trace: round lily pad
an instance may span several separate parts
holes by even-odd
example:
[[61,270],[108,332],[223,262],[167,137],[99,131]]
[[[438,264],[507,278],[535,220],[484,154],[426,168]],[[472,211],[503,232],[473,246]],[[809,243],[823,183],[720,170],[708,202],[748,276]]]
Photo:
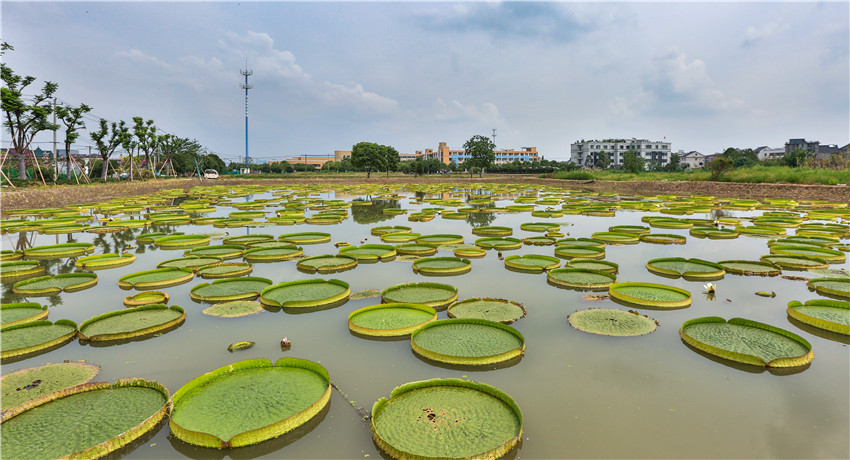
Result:
[[353,256],[345,254],[334,255],[332,254],[314,256],[301,259],[297,262],[297,269],[310,273],[334,273],[349,270],[355,268],[358,264],[358,259]]
[[371,429],[376,444],[391,457],[396,459],[419,458],[478,458],[496,459],[506,454],[520,441],[522,434],[522,414],[517,404],[510,396],[498,389],[489,385],[457,379],[434,379],[408,383],[394,389],[389,399],[381,398],[372,406]]
[[471,270],[471,262],[466,259],[462,259],[455,257],[429,257],[419,259],[413,262],[412,266],[414,273],[426,275],[443,276],[458,275],[466,273]]
[[47,306],[34,302],[22,302],[18,303],[8,303],[0,305],[0,327],[5,327],[45,319],[47,318],[49,313]]
[[846,262],[846,255],[841,251],[826,248],[822,248],[800,245],[775,245],[770,247],[771,254],[790,255],[800,255],[814,257],[828,262],[832,264],[840,264]]
[[649,260],[646,264],[646,267],[650,272],[664,276],[678,278],[680,275],[686,279],[711,280],[722,278],[725,273],[725,269],[720,265],[715,263],[693,258],[689,259],[678,257],[662,258]]
[[50,296],[55,295],[61,292],[74,292],[89,288],[97,284],[97,275],[93,273],[76,272],[78,273],[68,273],[52,276],[48,275],[17,282],[13,286],[13,292],[19,295],[32,296]]
[[584,246],[600,248],[604,249],[606,245],[605,242],[597,239],[589,238],[562,238],[557,240],[556,240],[555,244],[559,246],[561,245],[570,246]]
[[623,282],[612,284],[609,288],[609,293],[611,297],[627,304],[634,305],[641,307],[658,308],[683,308],[689,306],[692,300],[690,292],[686,290],[670,286],[651,283],[631,282]]
[[194,300],[200,302],[212,303],[236,300],[244,300],[257,298],[260,292],[272,285],[272,281],[266,278],[256,277],[241,277],[215,280],[211,283],[202,283],[192,288],[190,292],[190,297]]
[[565,263],[565,266],[572,268],[581,268],[589,270],[600,271],[615,274],[617,274],[620,266],[616,263],[608,261],[583,258],[574,258]]
[[161,249],[184,249],[199,246],[203,246],[208,245],[210,241],[210,237],[206,235],[171,235],[157,238],[153,240],[154,244]]
[[108,341],[123,340],[153,335],[181,323],[185,320],[186,315],[183,309],[176,305],[171,307],[161,304],[149,304],[130,309],[116,310],[92,317],[80,324],[78,336],[81,340],[98,341]]
[[810,288],[823,295],[844,298],[850,298],[850,279],[846,278],[830,278],[817,278],[809,280],[807,284]]
[[133,273],[120,278],[117,284],[123,289],[134,289],[141,290],[154,289],[174,286],[186,283],[192,280],[195,274],[192,271],[171,267],[167,268],[161,268]]
[[825,330],[845,335],[850,335],[850,302],[825,299],[811,299],[803,303],[796,301],[789,302],[787,309],[787,315],[805,324]]
[[37,246],[32,248],[24,249],[23,253],[25,258],[38,260],[47,259],[52,259],[81,256],[94,251],[94,243],[65,243],[63,244]]
[[347,300],[350,294],[349,284],[343,281],[332,279],[327,280],[319,279],[308,279],[280,283],[266,288],[260,293],[260,301],[265,305],[274,307],[297,308],[316,308],[330,305]]
[[607,229],[610,232],[629,233],[634,234],[641,235],[650,233],[650,228],[645,226],[629,225],[616,225],[615,226],[611,226]]
[[23,257],[23,253],[19,251],[5,250],[0,250],[0,261],[12,261],[19,260]]
[[88,256],[77,259],[75,266],[82,269],[91,270],[114,268],[125,266],[130,264],[136,260],[136,256],[130,253],[124,253],[120,254],[114,253],[110,253]]
[[578,245],[562,245],[556,247],[554,251],[555,256],[566,259],[572,259],[576,258],[585,259],[603,259],[606,255],[605,249],[592,246]]
[[437,245],[452,244],[456,244],[463,243],[464,238],[460,235],[448,234],[432,234],[430,235],[423,235],[416,238],[415,242],[422,244],[432,244]]
[[349,315],[348,320],[349,329],[355,333],[368,336],[383,337],[399,337],[409,335],[426,323],[437,320],[437,313],[435,309],[426,305],[405,303],[386,303],[366,307],[356,310]]
[[245,247],[241,245],[231,244],[222,244],[196,248],[184,252],[184,256],[194,255],[197,256],[208,256],[217,257],[224,260],[232,259],[241,257]]
[[720,265],[729,273],[741,275],[775,276],[781,274],[781,269],[779,266],[769,262],[741,260],[724,260],[717,263]]
[[522,242],[526,245],[543,246],[554,245],[556,240],[555,238],[546,236],[535,236],[533,237],[522,238]]
[[375,227],[370,230],[370,233],[374,236],[380,236],[388,233],[409,232],[411,231],[411,227],[403,226],[378,226],[380,227]]
[[557,268],[547,272],[547,278],[548,282],[560,287],[591,290],[605,290],[612,284],[616,282],[616,275],[605,271],[598,271],[581,268],[569,267]]
[[509,324],[526,315],[526,308],[520,303],[504,299],[490,298],[480,298],[475,297],[454,303],[448,308],[447,313],[450,318],[476,318],[499,322],[505,324]]
[[396,257],[397,251],[393,245],[375,244],[365,244],[360,246],[347,246],[343,247],[338,251],[342,254],[355,257],[359,261],[368,262],[366,261],[384,260]]
[[640,242],[640,235],[632,233],[618,232],[597,232],[592,234],[592,238],[606,242],[608,244],[634,244]]
[[462,258],[481,258],[487,255],[484,249],[477,247],[473,246],[471,247],[458,248],[453,251],[455,257]]
[[166,304],[169,299],[169,294],[159,291],[147,291],[126,297],[123,302],[126,307],[135,307],[152,304]]
[[504,237],[488,237],[475,240],[475,245],[484,249],[511,250],[520,249],[522,246],[522,240],[516,238]]
[[511,236],[514,230],[510,227],[498,226],[483,226],[483,227],[472,228],[472,234],[476,235],[492,237],[496,237]]
[[120,379],[113,384],[104,382],[83,384],[66,390],[58,391],[19,406],[23,410],[4,416],[0,436],[2,440],[4,457],[13,458],[100,458],[130,443],[158,425],[165,416],[168,408],[168,390],[157,382],[138,378]]
[[158,232],[150,232],[148,233],[144,233],[137,235],[135,241],[141,244],[152,244],[156,238],[174,235],[182,235],[185,233],[179,232],[172,233]]
[[396,251],[400,255],[428,256],[436,254],[438,246],[431,244],[407,243],[405,244],[401,244],[395,247]]
[[66,344],[73,339],[77,331],[77,325],[73,321],[62,319],[54,323],[44,320],[39,320],[5,327],[0,330],[3,338],[0,342],[0,358],[5,359],[21,357]]
[[544,233],[542,232],[556,231],[560,228],[560,224],[555,223],[539,222],[533,222],[531,223],[522,223],[520,226],[521,229],[527,231],[539,232]]
[[228,318],[232,318],[252,315],[264,311],[261,303],[256,301],[242,300],[236,300],[215,304],[203,310],[202,313],[207,315]]
[[527,272],[540,273],[544,271],[560,267],[560,261],[558,258],[549,256],[533,254],[526,254],[528,255],[516,256],[509,256],[504,259],[505,267]]
[[0,279],[7,280],[19,279],[41,275],[44,273],[45,269],[38,261],[30,260],[24,261],[8,261],[0,263]]
[[686,237],[680,235],[670,234],[663,234],[657,233],[655,234],[648,234],[640,235],[639,239],[641,243],[642,242],[656,244],[686,244]]
[[423,304],[438,309],[446,307],[457,299],[458,289],[450,285],[438,283],[423,282],[421,283],[408,283],[389,286],[381,291],[381,295],[384,302],[391,303],[414,303]]
[[411,346],[414,352],[433,361],[458,365],[482,365],[500,363],[521,356],[525,348],[524,338],[518,331],[509,326],[497,322],[473,318],[439,320],[426,324],[411,334]]
[[37,367],[26,369],[3,375],[0,379],[0,410],[6,412],[22,404],[48,394],[88,382],[93,379],[100,369],[97,365],[84,362],[64,362],[62,363],[50,363]]
[[278,241],[294,244],[315,244],[326,243],[331,240],[331,236],[329,233],[317,232],[302,232],[300,233],[292,233],[278,236]]
[[726,359],[750,365],[769,367],[794,367],[806,365],[811,362],[814,356],[809,343],[804,339],[788,331],[769,325],[741,318],[733,318],[728,321],[719,317],[704,317],[687,321],[681,326],[680,335],[686,343],[704,352]]
[[783,269],[796,270],[800,270],[823,269],[828,268],[829,264],[826,260],[800,255],[766,255],[759,257],[761,261],[771,263],[777,265]]
[[397,233],[390,233],[382,234],[380,237],[383,242],[390,243],[405,243],[414,241],[421,236],[419,233],[403,232]]
[[276,246],[252,248],[244,251],[243,256],[245,260],[252,263],[259,262],[271,262],[288,260],[296,258],[303,255],[303,249],[290,244],[282,243],[278,243]]
[[569,324],[579,330],[600,335],[617,336],[638,336],[648,334],[656,330],[657,325],[654,319],[634,311],[625,311],[614,309],[588,309],[575,312],[568,317]]
[[331,388],[329,375],[323,367],[313,362],[295,358],[282,358],[274,364],[265,358],[237,362],[206,373],[192,380],[175,392],[169,425],[174,436],[193,445],[216,448],[229,448],[255,444],[281,435],[307,422],[323,410],[330,398]]
[[739,232],[733,229],[709,227],[694,227],[689,230],[690,235],[700,238],[717,239],[733,239],[739,237]]
[[251,244],[268,241],[274,241],[274,236],[266,234],[256,234],[254,235],[246,235],[234,236],[223,239],[223,244],[228,245],[239,245],[245,247]]
[[242,263],[219,263],[202,267],[197,270],[197,274],[205,279],[227,278],[243,276],[251,273],[253,269],[252,265],[246,262]]
[[169,267],[180,268],[188,270],[196,271],[200,268],[216,264],[222,262],[221,258],[210,256],[203,256],[192,255],[179,258],[171,259],[161,262],[157,266],[157,268],[164,268]]

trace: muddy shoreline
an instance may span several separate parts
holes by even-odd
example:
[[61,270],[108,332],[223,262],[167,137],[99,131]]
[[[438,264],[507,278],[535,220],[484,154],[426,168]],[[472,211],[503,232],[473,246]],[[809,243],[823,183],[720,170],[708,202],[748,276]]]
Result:
[[820,200],[846,203],[850,202],[850,186],[776,184],[758,184],[723,182],[669,181],[578,181],[543,178],[531,175],[487,175],[482,178],[463,176],[393,176],[389,177],[375,176],[369,179],[364,176],[314,176],[302,175],[278,179],[227,179],[211,180],[185,179],[171,179],[70,186],[31,187],[14,189],[4,187],[0,199],[0,209],[7,210],[34,208],[61,207],[73,204],[87,204],[126,196],[147,195],[163,189],[181,189],[186,190],[199,185],[238,185],[249,184],[272,185],[303,184],[346,185],[362,183],[384,185],[417,183],[430,184],[448,183],[459,184],[492,183],[512,183],[558,187],[566,189],[599,192],[611,192],[629,195],[710,195],[719,198],[762,199],[769,198],[787,198],[797,200]]

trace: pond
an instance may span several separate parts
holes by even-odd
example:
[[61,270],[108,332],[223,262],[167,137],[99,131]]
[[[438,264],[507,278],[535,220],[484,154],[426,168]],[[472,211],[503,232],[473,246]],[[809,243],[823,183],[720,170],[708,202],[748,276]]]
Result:
[[[294,432],[254,446],[222,450],[195,447],[175,438],[166,423],[118,453],[125,458],[372,458],[383,457],[357,407],[370,411],[373,403],[406,382],[442,377],[468,379],[495,386],[513,397],[523,412],[523,440],[506,458],[850,458],[850,357],[847,338],[792,321],[786,313],[787,302],[823,298],[808,288],[805,279],[818,277],[808,271],[782,271],[797,278],[726,275],[715,281],[716,295],[703,294],[705,282],[665,277],[647,270],[647,260],[668,257],[696,258],[714,262],[731,259],[756,260],[769,253],[768,238],[743,234],[733,239],[693,238],[688,229],[652,228],[650,232],[685,236],[686,244],[607,244],[604,260],[619,264],[618,282],[647,282],[682,288],[692,293],[692,304],[687,308],[663,310],[636,308],[659,323],[654,333],[635,337],[612,337],[577,331],[567,321],[569,314],[590,308],[629,309],[599,292],[560,288],[547,282],[547,274],[506,269],[505,256],[554,255],[554,245],[523,245],[517,250],[488,250],[483,258],[472,258],[469,272],[451,276],[415,274],[409,258],[366,264],[334,274],[311,274],[296,268],[297,259],[254,264],[250,276],[270,279],[274,283],[310,279],[339,279],[349,284],[352,292],[422,281],[450,284],[458,289],[458,300],[476,297],[507,299],[524,305],[528,315],[511,324],[526,339],[523,357],[501,365],[459,367],[427,360],[414,353],[408,340],[373,340],[349,332],[347,320],[351,312],[380,302],[380,296],[350,300],[339,306],[302,313],[272,308],[241,318],[220,318],[200,313],[210,305],[191,300],[190,289],[206,281],[197,276],[191,282],[161,289],[187,313],[185,324],[158,336],[115,345],[84,344],[76,340],[58,349],[2,365],[2,374],[47,363],[83,360],[102,366],[96,381],[113,381],[126,377],[141,377],[161,382],[172,394],[190,380],[216,368],[245,359],[292,356],[317,362],[326,368],[335,387],[328,409]],[[206,217],[226,217],[240,209],[233,206],[265,199],[281,201],[375,200],[371,205],[342,208],[350,216],[334,226],[310,224],[220,228],[209,225],[181,224],[131,229],[109,234],[76,233],[56,236],[33,232],[4,234],[4,249],[72,242],[95,242],[95,254],[118,252],[130,244],[137,260],[126,266],[98,271],[96,287],[49,297],[26,297],[13,294],[9,280],[2,283],[2,303],[32,301],[49,305],[51,321],[68,318],[78,324],[95,315],[124,308],[121,300],[140,291],[119,289],[118,279],[183,255],[184,249],[163,250],[134,240],[142,232],[211,234],[211,244],[221,244],[222,238],[243,235],[330,232],[331,242],[298,245],[306,256],[340,253],[334,243],[382,243],[370,230],[378,226],[405,226],[422,235],[461,235],[468,246],[480,238],[472,229],[483,226],[510,227],[514,238],[542,237],[544,232],[520,229],[523,223],[556,223],[564,237],[587,238],[616,226],[646,226],[646,216],[693,219],[741,219],[744,225],[767,211],[724,203],[689,215],[672,215],[656,206],[641,210],[619,205],[643,199],[558,190],[500,186],[465,189],[429,186],[419,193],[411,186],[397,192],[382,190],[299,188],[297,198],[283,186],[227,199]],[[741,317],[797,333],[810,343],[815,357],[809,366],[784,372],[736,363],[699,352],[683,343],[678,331],[685,321],[703,316]],[[441,207],[446,213],[465,207],[502,208],[521,205],[513,212],[476,212],[461,220],[438,216],[427,222],[409,221],[410,214]],[[532,217],[529,206],[539,211],[584,203],[581,199],[612,212]],[[74,257],[41,261],[48,275],[75,272]],[[253,348],[228,352],[228,345],[241,341],[255,341]],[[279,201],[263,208],[269,218],[281,207]],[[384,208],[405,208],[406,214],[383,213]],[[682,202],[671,197],[654,197],[654,202]],[[442,247],[435,256],[452,257],[452,251]],[[846,261],[829,265],[833,269],[850,269]],[[279,345],[284,336],[292,342],[288,350]],[[182,196],[166,202],[178,204],[189,199]],[[322,211],[306,209],[307,217]],[[438,319],[449,318],[443,309]]]

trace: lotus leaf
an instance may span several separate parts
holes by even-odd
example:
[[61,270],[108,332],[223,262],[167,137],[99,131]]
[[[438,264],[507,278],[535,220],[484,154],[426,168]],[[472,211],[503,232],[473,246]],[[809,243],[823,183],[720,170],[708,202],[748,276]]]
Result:
[[190,292],[190,297],[195,301],[211,303],[238,300],[255,299],[260,293],[264,289],[272,285],[272,281],[268,279],[259,277],[239,277],[241,278],[223,279],[217,280],[210,283],[202,283],[192,288]]
[[122,289],[130,289],[134,288],[140,290],[161,288],[174,286],[186,283],[192,280],[194,276],[192,271],[170,267],[138,272],[127,275],[119,279],[118,284]]
[[93,273],[69,273],[52,276],[48,275],[17,282],[13,285],[13,292],[19,295],[32,296],[50,296],[55,295],[61,292],[73,292],[89,288],[97,284],[97,275]]
[[290,244],[283,243],[279,243],[275,246],[269,247],[263,247],[247,249],[243,254],[246,261],[251,262],[268,262],[281,261],[293,259],[303,255],[303,249]]
[[[472,228],[472,234],[477,235],[494,237],[511,236],[514,230],[510,227],[496,226],[483,226],[483,227]],[[528,211],[534,208],[533,207],[529,207]]]
[[275,307],[298,308],[310,308],[326,306],[339,302],[346,301],[350,294],[349,284],[335,279],[326,280],[320,279],[307,279],[280,283],[266,288],[260,293],[260,301],[265,305]]
[[787,315],[805,324],[836,333],[846,335],[850,335],[850,302],[825,299],[812,299],[806,301],[804,304],[798,301],[793,301],[789,302],[787,310]]
[[645,234],[640,236],[639,240],[642,242],[656,244],[686,244],[686,237],[678,235],[672,234]]
[[680,335],[685,342],[693,347],[710,354],[741,363],[769,367],[794,367],[806,365],[811,362],[814,356],[809,343],[804,339],[788,331],[765,324],[740,318],[733,318],[728,321],[718,317],[704,317],[687,321],[681,326]]
[[643,307],[658,308],[683,308],[689,306],[692,300],[690,293],[686,290],[669,286],[650,283],[630,282],[621,282],[609,286],[609,293],[611,297],[625,303]]
[[656,320],[634,311],[625,311],[613,309],[588,309],[575,312],[568,317],[569,324],[579,330],[600,335],[617,336],[638,336],[648,334],[656,330],[657,324]]
[[419,233],[403,232],[399,232],[397,233],[390,233],[382,234],[380,237],[383,242],[394,243],[405,243],[414,241],[421,236]]
[[531,223],[524,223],[520,225],[521,229],[526,231],[541,232],[557,231],[560,227],[560,224],[555,223],[537,222]]
[[808,246],[796,245],[775,245],[770,248],[771,254],[790,255],[798,255],[809,256],[824,260],[829,263],[838,264],[846,262],[846,257],[844,253],[840,251],[824,248],[820,248]]
[[506,267],[524,271],[540,273],[544,271],[560,267],[560,260],[554,257],[534,254],[526,254],[528,255],[516,256],[509,256],[504,259],[504,262]]
[[[346,246],[340,249],[339,253],[351,256],[363,261],[390,259],[396,256],[397,252],[396,248],[392,245],[374,244],[365,244],[358,247],[356,246]],[[427,247],[423,245],[415,245],[423,249]]]
[[458,248],[453,251],[455,256],[459,258],[481,258],[486,255],[486,251],[478,247],[472,246],[474,247],[468,247]]
[[252,265],[246,262],[247,263],[220,263],[213,265],[202,267],[197,271],[198,275],[205,279],[238,277],[252,273],[253,268]]
[[719,239],[733,239],[739,237],[739,232],[735,230],[710,227],[694,227],[689,230],[690,235],[700,238]]
[[599,271],[617,274],[619,269],[619,265],[613,262],[608,261],[583,258],[574,258],[565,263],[567,267],[574,268],[581,268],[589,270]]
[[130,264],[136,260],[136,256],[126,252],[121,254],[113,253],[109,253],[82,257],[75,262],[76,267],[88,270],[92,270],[114,268],[125,266]]
[[169,294],[159,291],[148,291],[146,292],[142,292],[125,298],[123,304],[124,302],[125,307],[135,307],[152,304],[166,304],[169,299]]
[[829,266],[828,262],[822,259],[807,256],[797,255],[767,255],[759,257],[761,261],[771,263],[777,265],[783,269],[796,270],[825,269]]
[[466,259],[462,259],[455,257],[430,257],[418,259],[412,263],[414,273],[419,273],[425,275],[440,275],[444,276],[465,274],[471,270],[471,262]]
[[670,277],[677,277],[682,276],[686,278],[701,279],[716,279],[720,278],[725,274],[725,270],[721,265],[714,263],[694,258],[688,259],[677,257],[667,258],[652,259],[646,263],[646,267],[650,272]]
[[0,409],[5,412],[24,403],[51,393],[85,383],[93,379],[100,369],[97,365],[84,362],[65,362],[63,363],[50,363],[34,368],[24,369],[8,374],[3,375],[0,379],[0,391],[2,395],[0,399]]
[[807,283],[810,288],[823,295],[832,296],[843,298],[850,298],[850,279],[846,278],[816,278],[811,280]]
[[720,265],[729,273],[741,275],[775,276],[781,274],[781,269],[779,266],[769,262],[740,260],[728,260],[724,261],[719,261],[718,264]]
[[157,265],[157,268],[164,268],[169,267],[180,268],[188,270],[196,271],[200,268],[216,264],[222,262],[221,258],[210,256],[202,256],[193,255],[180,258],[172,259],[161,262]]
[[49,312],[47,306],[34,302],[23,302],[19,303],[8,303],[0,305],[0,327],[5,327],[45,319],[47,318]]
[[227,318],[232,318],[252,315],[261,312],[263,309],[261,303],[256,301],[238,300],[215,304],[207,308],[202,311],[203,314]]
[[367,336],[390,337],[397,337],[409,335],[426,323],[437,320],[437,313],[435,309],[426,305],[403,303],[385,303],[361,308],[351,313],[348,318],[349,329],[353,332]]
[[522,248],[522,240],[516,238],[502,237],[489,237],[487,238],[480,238],[475,241],[475,245],[484,249],[511,250]]
[[293,358],[283,358],[274,363],[264,358],[237,362],[206,373],[185,384],[173,396],[173,407],[169,424],[172,432],[176,437],[188,443],[205,447],[222,448],[250,445],[279,436],[304,424],[324,409],[331,395],[330,377],[323,367],[310,361]]
[[491,298],[478,298],[475,297],[454,303],[448,308],[447,313],[450,318],[476,318],[499,322],[505,324],[509,324],[526,315],[526,308],[521,304],[510,300]]
[[807,270],[811,273],[821,277],[842,278],[850,278],[850,272],[846,269],[817,269]]
[[546,246],[555,244],[555,238],[551,237],[543,236],[537,236],[533,237],[523,238],[522,241],[525,245]]
[[0,279],[6,280],[23,278],[40,275],[44,273],[44,267],[37,261],[28,261],[8,261],[0,263]]
[[370,232],[374,236],[380,236],[389,233],[408,232],[412,231],[410,227],[402,226],[381,226],[372,228]]
[[409,243],[396,246],[396,250],[399,255],[405,255],[428,256],[433,255],[437,252],[438,248],[436,245],[430,244]]
[[4,359],[13,358],[31,354],[70,342],[77,333],[77,325],[71,320],[59,320],[54,323],[43,320],[39,320],[0,328],[3,338],[0,342],[0,357]]
[[618,232],[597,232],[592,234],[592,238],[606,242],[608,244],[634,244],[640,242],[640,235],[632,233]]
[[217,245],[195,248],[184,252],[184,256],[194,255],[197,256],[208,256],[217,257],[224,260],[242,257],[242,254],[245,247],[241,245],[229,244],[223,244],[221,245]]
[[457,288],[446,284],[422,282],[424,283],[409,283],[396,285],[385,288],[381,291],[381,295],[384,302],[393,303],[415,303],[427,305],[437,309],[442,307],[446,307],[457,299],[458,292]]
[[208,245],[210,241],[210,237],[205,235],[172,235],[155,238],[153,243],[161,249],[184,249],[199,246],[204,246]]
[[53,245],[39,246],[23,250],[23,254],[28,259],[53,259],[80,256],[94,251],[94,243],[65,243]]
[[547,280],[554,285],[562,287],[583,289],[596,290],[604,290],[616,281],[616,275],[605,271],[598,271],[581,268],[570,267],[551,269],[547,274]]
[[615,225],[608,228],[608,232],[628,233],[641,235],[650,233],[650,228],[645,226],[627,225]]
[[555,256],[566,259],[601,259],[605,257],[606,253],[604,248],[600,248],[584,245],[563,245],[561,246],[557,246],[554,251]]
[[322,255],[309,257],[301,259],[297,262],[297,269],[311,273],[319,272],[320,273],[331,273],[344,271],[352,269],[356,267],[358,263],[358,259],[353,256],[344,254],[338,255]]
[[604,249],[606,245],[605,242],[597,239],[587,238],[562,238],[555,241],[555,245],[578,246],[586,246],[600,248]]
[[525,348],[524,339],[520,333],[511,327],[497,322],[473,318],[439,320],[425,324],[411,335],[411,348],[418,354],[429,359],[440,362],[459,365],[483,365],[503,362],[520,356]]
[[327,233],[317,232],[304,232],[300,233],[292,233],[278,236],[278,241],[294,244],[315,244],[326,243],[331,240],[331,235]]
[[89,383],[50,394],[22,406],[27,408],[4,419],[1,433],[4,457],[19,459],[38,458],[100,458],[130,443],[158,425],[165,416],[168,408],[168,391],[158,382],[135,378],[120,380],[114,383]]
[[81,340],[98,341],[106,341],[123,340],[156,334],[183,322],[186,316],[184,310],[177,305],[169,307],[162,304],[149,304],[134,308],[113,311],[95,316],[83,322],[79,327],[78,336]]
[[446,234],[434,234],[430,235],[423,235],[416,238],[415,242],[422,244],[432,244],[437,245],[456,244],[463,243],[464,238],[460,235]]

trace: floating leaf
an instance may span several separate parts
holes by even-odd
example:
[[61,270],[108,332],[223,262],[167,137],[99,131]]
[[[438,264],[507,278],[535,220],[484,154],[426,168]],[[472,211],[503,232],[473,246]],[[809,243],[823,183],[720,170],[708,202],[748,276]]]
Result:
[[4,359],[15,358],[40,352],[54,347],[63,345],[71,341],[77,333],[77,325],[72,321],[63,319],[52,323],[50,321],[40,320],[4,327],[0,329],[3,339],[0,343],[0,358]]
[[475,297],[454,303],[448,308],[447,313],[450,318],[476,318],[499,322],[505,324],[509,324],[526,315],[526,309],[522,304],[509,300],[493,298],[480,298]]
[[82,362],[49,363],[38,367],[26,369],[3,375],[0,379],[0,391],[2,395],[0,399],[0,409],[5,412],[24,403],[54,392],[67,389],[88,382],[93,379],[100,369],[98,365]]
[[349,315],[348,320],[349,329],[353,332],[367,336],[386,337],[397,337],[409,335],[426,323],[437,320],[437,314],[435,309],[426,305],[403,303],[386,303],[366,307],[356,310]]
[[152,304],[166,304],[169,299],[169,294],[159,291],[148,291],[146,292],[142,292],[125,298],[123,304],[124,302],[125,307],[135,307]]
[[81,273],[68,273],[51,276],[44,276],[17,282],[13,286],[13,292],[19,295],[32,296],[51,296],[63,292],[74,292],[89,288],[97,284],[97,275],[93,273]]
[[280,283],[266,288],[260,293],[260,301],[265,305],[275,307],[298,308],[315,308],[329,305],[347,300],[350,294],[349,284],[335,279],[326,280],[318,279],[308,279]]
[[609,293],[611,297],[627,304],[644,307],[657,308],[684,308],[691,304],[691,295],[689,291],[675,287],[651,283],[631,282],[623,282],[612,284],[609,288]]
[[414,303],[423,304],[438,309],[446,307],[457,299],[458,289],[448,284],[421,282],[423,283],[408,283],[389,286],[381,291],[381,295],[384,302],[409,303]]
[[203,310],[202,313],[207,315],[228,318],[233,318],[252,315],[263,311],[262,304],[256,301],[239,300],[235,301],[231,301],[215,304]]
[[845,335],[850,335],[850,302],[825,299],[809,299],[804,304],[798,301],[792,301],[788,303],[787,314],[791,317],[805,324],[829,331]]
[[35,302],[22,302],[20,303],[8,303],[0,305],[0,319],[1,327],[5,327],[48,318],[48,307]]
[[258,277],[241,277],[239,278],[221,279],[208,283],[202,283],[192,288],[190,292],[190,296],[194,301],[211,303],[238,300],[256,299],[262,291],[273,284],[270,279]]
[[520,356],[525,348],[524,338],[518,331],[509,326],[496,322],[473,318],[440,320],[425,324],[411,335],[411,347],[417,354],[435,361],[458,365],[482,365],[504,362]]
[[638,336],[648,334],[656,330],[658,321],[634,311],[625,311],[613,309],[588,309],[575,312],[568,317],[569,324],[579,330],[600,335],[617,336]]
[[425,275],[434,275],[443,276],[458,275],[466,273],[471,270],[471,262],[466,259],[462,259],[455,257],[429,257],[419,259],[413,262],[413,269],[414,273],[419,273]]
[[228,345],[228,351],[231,352],[235,351],[244,350],[251,348],[255,345],[255,342],[249,341],[241,341]]
[[186,315],[183,309],[177,305],[169,307],[162,304],[149,304],[130,309],[112,311],[92,317],[80,324],[78,335],[81,340],[98,341],[110,341],[123,340],[154,335],[182,323],[185,319]]
[[123,276],[119,279],[118,284],[122,289],[136,289],[140,290],[161,288],[174,286],[186,283],[192,280],[194,276],[193,271],[170,267],[138,272]]
[[8,261],[0,263],[0,279],[5,281],[7,280],[18,279],[35,276],[42,275],[45,271],[38,261]]

